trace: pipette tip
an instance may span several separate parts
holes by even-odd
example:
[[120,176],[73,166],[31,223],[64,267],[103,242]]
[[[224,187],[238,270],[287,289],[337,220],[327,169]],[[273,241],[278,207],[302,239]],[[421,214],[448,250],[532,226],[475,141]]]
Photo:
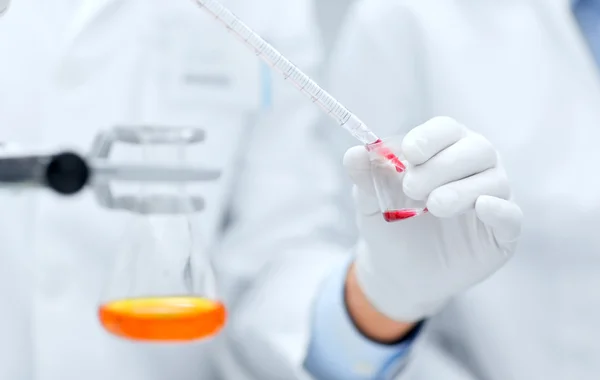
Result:
[[366,149],[369,151],[376,149],[378,149],[378,152],[392,164],[395,168],[398,173],[403,173],[406,169],[406,167],[396,155],[388,148],[383,145],[383,141],[380,139],[378,139],[374,142],[366,145]]

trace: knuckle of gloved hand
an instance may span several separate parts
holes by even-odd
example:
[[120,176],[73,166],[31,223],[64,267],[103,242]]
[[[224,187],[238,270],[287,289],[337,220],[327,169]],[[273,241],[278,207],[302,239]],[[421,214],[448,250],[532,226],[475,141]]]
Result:
[[406,161],[414,165],[420,165],[428,159],[423,147],[428,141],[418,134],[418,131],[412,130],[405,138],[402,143],[401,147],[401,151]]
[[343,157],[343,165],[346,170],[350,171],[366,171],[370,169],[370,162],[368,153],[363,146],[355,146],[348,149],[345,153]]
[[410,198],[414,200],[425,200],[430,190],[425,187],[425,182],[420,180],[419,175],[415,173],[418,169],[412,169],[407,171],[402,182],[402,190],[405,195]]
[[426,123],[429,124],[434,125],[439,127],[456,129],[457,130],[464,130],[466,127],[462,124],[453,118],[448,116],[437,116],[432,118]]
[[508,177],[504,171],[499,169],[494,169],[495,179],[494,191],[490,194],[479,194],[482,195],[489,195],[497,197],[502,199],[509,200],[512,194],[510,183]]
[[466,194],[462,194],[457,190],[449,186],[445,186],[432,191],[427,200],[426,205],[429,212],[433,215],[440,218],[446,218],[451,217],[461,212],[465,207],[466,202],[468,202]]
[[470,166],[475,172],[470,174],[475,174],[478,172],[496,167],[498,164],[498,155],[496,150],[489,140],[487,140],[484,136],[477,134],[471,134],[468,138],[468,143],[461,145],[466,151],[463,156],[462,159],[467,162],[472,162]]
[[423,134],[430,136],[434,136],[443,134],[456,140],[465,135],[469,130],[464,125],[453,118],[448,116],[437,116],[432,118],[420,126],[414,129],[419,131]]
[[402,151],[407,161],[414,165],[418,165],[422,164],[447,147],[459,140],[466,135],[467,129],[455,120],[449,117],[444,116],[440,116],[432,119],[423,124],[412,129],[405,137],[402,143]]

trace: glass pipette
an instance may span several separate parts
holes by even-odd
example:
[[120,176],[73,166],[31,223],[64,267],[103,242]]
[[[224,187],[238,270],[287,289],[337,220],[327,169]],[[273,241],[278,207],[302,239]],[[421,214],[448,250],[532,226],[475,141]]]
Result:
[[263,39],[229,10],[218,1],[214,0],[192,0],[217,20],[230,32],[236,36],[259,57],[272,67],[281,73],[286,80],[291,82],[303,93],[323,109],[325,113],[337,121],[340,125],[368,148],[379,143],[379,151],[384,154],[387,160],[400,172],[405,171],[405,166],[395,154],[390,149],[384,149],[380,146],[381,141],[362,121],[305,74],[273,47]]
[[[356,116],[305,74],[296,66],[262,38],[217,0],[193,0],[198,6],[204,10],[233,34],[258,56],[273,68],[281,73],[285,80],[294,84],[297,89],[308,97],[341,126],[349,132],[364,145],[368,151],[383,158],[393,166],[398,173],[404,172],[406,168],[399,158]],[[384,219],[389,222],[399,221],[417,216],[427,212],[427,208],[397,208],[389,204],[389,192],[395,192],[390,188],[383,192],[375,186]]]

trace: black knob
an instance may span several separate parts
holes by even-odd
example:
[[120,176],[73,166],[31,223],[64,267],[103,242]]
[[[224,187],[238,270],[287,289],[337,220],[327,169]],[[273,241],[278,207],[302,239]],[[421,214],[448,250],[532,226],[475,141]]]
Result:
[[90,170],[84,159],[80,156],[74,153],[69,152],[65,152],[52,156],[50,161],[46,168],[45,179],[48,186],[57,192],[64,195],[71,195],[77,193],[85,187],[90,177]]

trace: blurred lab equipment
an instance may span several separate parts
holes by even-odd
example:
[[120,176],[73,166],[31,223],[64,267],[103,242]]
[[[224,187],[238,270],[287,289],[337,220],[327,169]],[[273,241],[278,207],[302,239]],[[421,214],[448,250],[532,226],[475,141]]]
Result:
[[[107,185],[111,181],[174,182],[210,181],[219,178],[218,172],[197,167],[180,165],[166,165],[159,163],[152,165],[143,162],[133,163],[121,163],[111,162],[109,155],[114,143],[119,142],[132,144],[167,143],[173,135],[180,135],[192,144],[204,140],[204,134],[202,130],[187,128],[169,128],[161,134],[160,128],[144,127],[117,127],[107,131],[103,131],[95,138],[91,151],[85,155],[69,151],[58,151],[50,153],[38,153],[34,150],[20,148],[9,143],[4,150],[0,144],[0,187],[31,188],[46,188],[63,195],[73,195],[90,186],[96,193],[101,205],[108,206],[114,201],[110,196]],[[156,130],[156,134],[147,138],[158,138],[158,140],[143,141],[140,137],[151,132]]]
[[[308,97],[339,124],[358,140],[365,145],[366,149],[382,157],[383,161],[379,165],[380,169],[387,164],[387,170],[396,172],[403,176],[406,167],[393,152],[384,145],[381,139],[354,114],[345,107],[310,78],[272,46],[263,39],[228,9],[217,0],[193,0],[225,28],[268,64],[283,75],[284,79],[292,84],[301,92]],[[380,199],[381,211],[384,218],[387,222],[393,222],[417,216],[427,212],[427,210],[422,204],[418,207],[391,209],[387,207],[392,205],[385,199]],[[377,181],[377,187],[387,193],[392,193],[392,189],[385,189],[381,187],[386,185],[386,181]]]
[[[60,151],[49,153],[40,153],[30,149],[22,149],[11,144],[0,146],[0,187],[31,188],[47,188],[59,194],[66,195],[76,194],[85,188],[90,187],[96,192],[101,204],[106,206],[113,202],[107,189],[107,183],[114,180],[125,181],[160,182],[183,182],[215,180],[220,176],[218,172],[196,167],[177,165],[162,165],[158,163],[151,165],[143,162],[133,163],[119,163],[111,162],[109,155],[112,145],[116,142],[123,142],[131,144],[140,144],[144,143],[139,136],[157,128],[140,128],[118,127],[100,133],[96,138],[90,152],[85,155],[69,151]],[[202,130],[169,128],[168,133],[185,135],[189,142],[200,142],[205,138]],[[168,137],[165,131],[164,136]]]
[[[0,183],[2,187],[33,188],[47,188],[61,195],[73,195],[88,187],[92,190],[99,205],[108,209],[133,214],[116,257],[117,262],[111,279],[107,285],[99,311],[100,321],[107,331],[124,338],[146,341],[186,341],[204,338],[217,333],[225,323],[225,307],[216,297],[216,284],[211,262],[197,242],[200,235],[196,226],[199,214],[204,208],[204,199],[190,194],[189,184],[219,179],[220,172],[189,165],[185,152],[204,140],[204,131],[195,128],[119,127],[100,133],[94,141],[91,151],[86,155],[69,152],[49,154],[23,154],[17,149],[10,149],[0,160]],[[111,161],[110,152],[118,142],[142,148],[137,162],[121,163]],[[137,195],[115,196],[112,190],[113,185],[124,182],[137,187]]]
[[[137,187],[137,196],[126,197],[119,202],[104,203],[106,207],[113,207],[134,214],[125,232],[116,257],[116,263],[114,271],[104,293],[99,310],[100,321],[106,330],[118,336],[134,340],[164,342],[197,340],[214,335],[224,326],[226,316],[225,307],[217,298],[215,277],[210,259],[199,243],[201,235],[197,227],[199,215],[204,207],[203,199],[193,194],[193,189],[188,185],[196,179],[189,168],[179,177],[169,176],[169,169],[159,169],[156,173],[163,173],[167,181],[145,181]],[[184,169],[188,162],[188,153],[201,139],[202,131],[191,128],[141,128],[137,129],[118,130],[116,136],[119,140],[139,145],[141,162],[148,163],[170,161],[171,167]],[[218,178],[218,172],[203,171],[202,180]],[[102,197],[105,201],[114,197]]]
[[[201,219],[192,223],[202,237],[197,243],[217,260],[218,296],[228,304],[228,325],[242,309],[230,307],[248,294],[252,280],[264,277],[258,272],[274,258],[291,255],[292,251],[331,252],[332,247],[323,248],[328,237],[305,232],[331,224],[321,189],[331,183],[333,177],[319,174],[327,163],[312,159],[318,155],[309,126],[317,114],[310,103],[269,76],[270,70],[188,1],[72,1],[51,2],[25,0],[12,2],[7,15],[0,20],[0,139],[23,146],[66,147],[89,161],[89,147],[98,131],[114,125],[200,126],[207,134],[206,142],[193,158],[195,163],[220,170],[220,180],[201,183],[196,193],[206,201]],[[12,359],[0,363],[0,379],[86,379],[145,380],[219,378],[212,368],[230,358],[223,368],[241,369],[232,379],[259,378],[243,359],[246,349],[223,349],[224,334],[189,344],[140,344],[109,335],[98,320],[98,308],[115,299],[110,295],[108,278],[116,273],[121,237],[139,215],[126,209],[100,208],[91,178],[88,191],[78,191],[74,197],[57,196],[49,191],[33,191],[15,198],[11,191],[0,191],[3,215],[14,216],[0,219],[0,239],[3,243],[0,296],[12,309],[2,315],[0,326],[0,353]],[[231,0],[228,5],[256,27],[261,34],[309,72],[317,71],[322,55],[311,12],[312,1]],[[114,181],[107,205],[128,206],[130,197],[144,192],[132,181]],[[262,349],[258,340],[278,330],[273,324],[263,323],[261,333],[246,341],[250,351],[262,354],[259,363],[280,362],[280,355]],[[113,150],[110,164],[129,163],[129,147]],[[265,285],[266,298],[275,298],[284,293],[282,288]],[[296,207],[293,219],[272,218],[272,214],[287,213],[290,207]],[[312,294],[312,287],[305,280],[299,292]],[[285,154],[309,159],[281,162]],[[290,378],[290,372],[277,372],[273,377]],[[319,277],[319,270],[311,269],[306,276]],[[128,292],[114,292],[118,297],[128,296]]]

